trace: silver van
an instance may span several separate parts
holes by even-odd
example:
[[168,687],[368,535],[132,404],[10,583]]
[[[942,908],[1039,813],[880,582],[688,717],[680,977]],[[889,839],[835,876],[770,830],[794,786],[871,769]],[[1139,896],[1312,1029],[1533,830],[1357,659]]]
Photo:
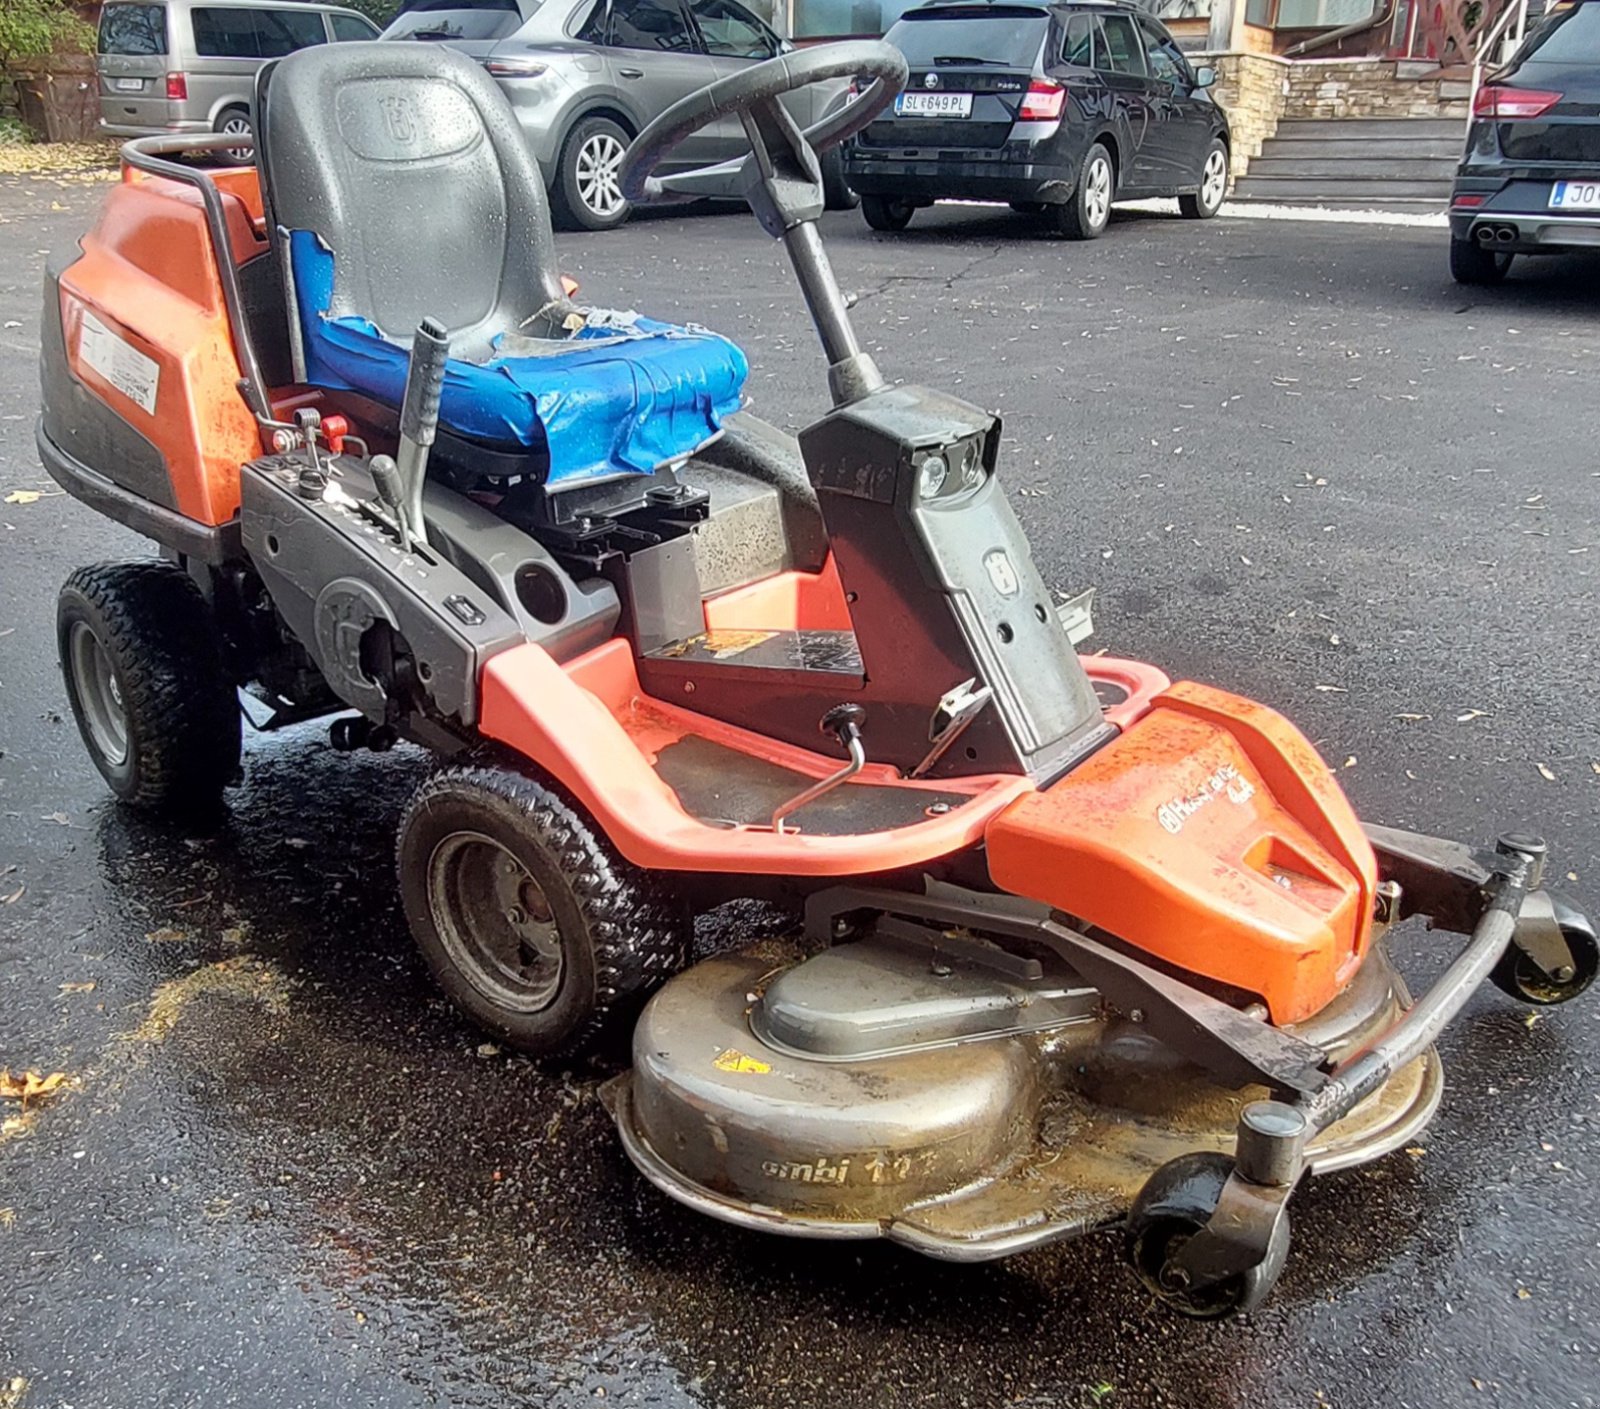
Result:
[[256,72],[264,62],[316,44],[377,38],[378,28],[356,10],[295,0],[108,0],[101,10],[97,49],[102,134],[119,137],[202,132],[251,133],[250,105]]

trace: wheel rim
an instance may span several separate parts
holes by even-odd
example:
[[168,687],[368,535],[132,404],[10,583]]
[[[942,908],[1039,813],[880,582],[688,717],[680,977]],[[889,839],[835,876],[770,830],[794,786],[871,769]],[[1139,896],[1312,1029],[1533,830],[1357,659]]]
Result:
[[1220,149],[1213,149],[1207,157],[1204,169],[1201,191],[1202,201],[1208,209],[1214,209],[1221,204],[1225,190],[1227,174],[1227,162],[1225,153]]
[[73,624],[69,640],[69,664],[85,727],[92,745],[109,765],[121,766],[128,755],[127,713],[120,686],[108,655],[90,626],[80,621]]
[[1090,225],[1097,228],[1105,224],[1108,219],[1111,200],[1111,169],[1108,161],[1102,157],[1097,157],[1091,162],[1085,181],[1084,206]]
[[526,1013],[540,1012],[554,1002],[565,968],[560,935],[544,891],[518,859],[500,843],[482,833],[462,831],[445,836],[434,849],[428,866],[427,889],[432,919],[443,944],[457,970],[488,999],[511,1012]]
[[576,164],[576,182],[580,199],[593,214],[607,219],[619,214],[625,204],[618,175],[619,170],[626,148],[612,133],[601,132],[590,135],[579,147]]
[[[253,131],[248,119],[235,115],[224,122],[221,129],[223,135],[253,137]],[[237,161],[244,161],[253,154],[253,146],[247,147],[231,147],[225,149],[227,155]]]

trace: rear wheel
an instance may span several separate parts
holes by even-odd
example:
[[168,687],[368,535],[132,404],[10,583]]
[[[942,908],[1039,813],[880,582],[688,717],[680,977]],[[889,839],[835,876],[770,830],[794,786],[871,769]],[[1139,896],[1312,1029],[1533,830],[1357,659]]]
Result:
[[1452,238],[1450,249],[1450,270],[1455,281],[1465,285],[1484,286],[1497,284],[1503,281],[1510,269],[1513,255],[1483,247],[1473,241]]
[[628,219],[631,209],[621,192],[619,170],[631,139],[625,129],[607,117],[589,117],[576,124],[563,147],[554,195],[557,214],[564,225],[597,232],[618,227]]
[[659,880],[624,861],[569,802],[542,783],[509,769],[472,765],[447,769],[421,786],[401,822],[398,847],[399,882],[409,924],[429,967],[452,1002],[472,1021],[522,1051],[541,1057],[570,1057],[630,1021],[651,991],[682,965],[688,948],[687,916]]
[[859,203],[859,198],[846,181],[841,147],[836,146],[820,158],[826,210],[852,210]]
[[76,570],[63,586],[58,601],[57,626],[61,666],[72,710],[92,761],[120,800],[139,807],[170,812],[201,812],[215,806],[238,770],[242,743],[237,695],[225,677],[214,620],[197,586],[170,562],[107,563]]
[[1199,185],[1195,193],[1179,196],[1180,212],[1188,219],[1210,219],[1220,210],[1226,195],[1229,172],[1229,160],[1227,146],[1219,139],[1214,139],[1208,149],[1201,169]]
[[864,194],[861,199],[862,213],[869,227],[876,231],[893,232],[904,230],[910,223],[916,208],[910,201]]
[[1097,142],[1091,145],[1085,156],[1072,199],[1053,208],[1059,232],[1071,240],[1086,240],[1097,238],[1107,226],[1116,183],[1115,168],[1108,150],[1103,144]]
[[219,154],[234,164],[241,165],[248,164],[254,159],[253,130],[248,109],[241,107],[229,107],[220,113],[214,125],[214,130],[219,133],[246,139],[249,145],[226,148]]

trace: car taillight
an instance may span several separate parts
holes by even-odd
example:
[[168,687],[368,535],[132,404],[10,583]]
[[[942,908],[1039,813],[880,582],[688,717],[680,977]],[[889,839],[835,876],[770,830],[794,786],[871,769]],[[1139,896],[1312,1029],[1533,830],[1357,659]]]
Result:
[[1482,194],[1457,194],[1453,199],[1453,205],[1458,208],[1474,208],[1483,205],[1488,197]]
[[501,78],[530,78],[537,77],[545,73],[548,67],[546,63],[528,58],[502,56],[486,59],[483,66],[490,75]]
[[166,97],[170,100],[184,101],[188,98],[186,75],[180,72],[166,74]]
[[1564,94],[1560,92],[1517,88],[1490,84],[1480,89],[1474,102],[1474,116],[1492,120],[1525,120],[1539,117],[1563,99]]
[[1065,88],[1059,83],[1047,79],[1032,81],[1024,97],[1017,116],[1019,121],[1049,121],[1059,119],[1063,110],[1066,95]]

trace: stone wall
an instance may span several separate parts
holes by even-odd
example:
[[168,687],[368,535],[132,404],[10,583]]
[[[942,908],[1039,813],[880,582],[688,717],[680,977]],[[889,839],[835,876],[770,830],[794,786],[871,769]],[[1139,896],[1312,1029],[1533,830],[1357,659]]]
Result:
[[1194,65],[1209,64],[1218,71],[1218,82],[1211,92],[1229,116],[1233,141],[1230,170],[1235,181],[1246,173],[1250,160],[1259,154],[1265,141],[1273,135],[1284,112],[1288,73],[1294,66],[1287,61],[1259,53],[1232,52],[1216,54],[1197,53],[1190,56]]
[[[1297,60],[1290,65],[1289,88],[1283,116],[1308,119],[1433,117],[1466,119],[1471,81],[1465,77],[1442,77],[1438,68],[1404,65],[1380,59]],[[1418,77],[1398,70],[1420,67],[1424,70]]]

